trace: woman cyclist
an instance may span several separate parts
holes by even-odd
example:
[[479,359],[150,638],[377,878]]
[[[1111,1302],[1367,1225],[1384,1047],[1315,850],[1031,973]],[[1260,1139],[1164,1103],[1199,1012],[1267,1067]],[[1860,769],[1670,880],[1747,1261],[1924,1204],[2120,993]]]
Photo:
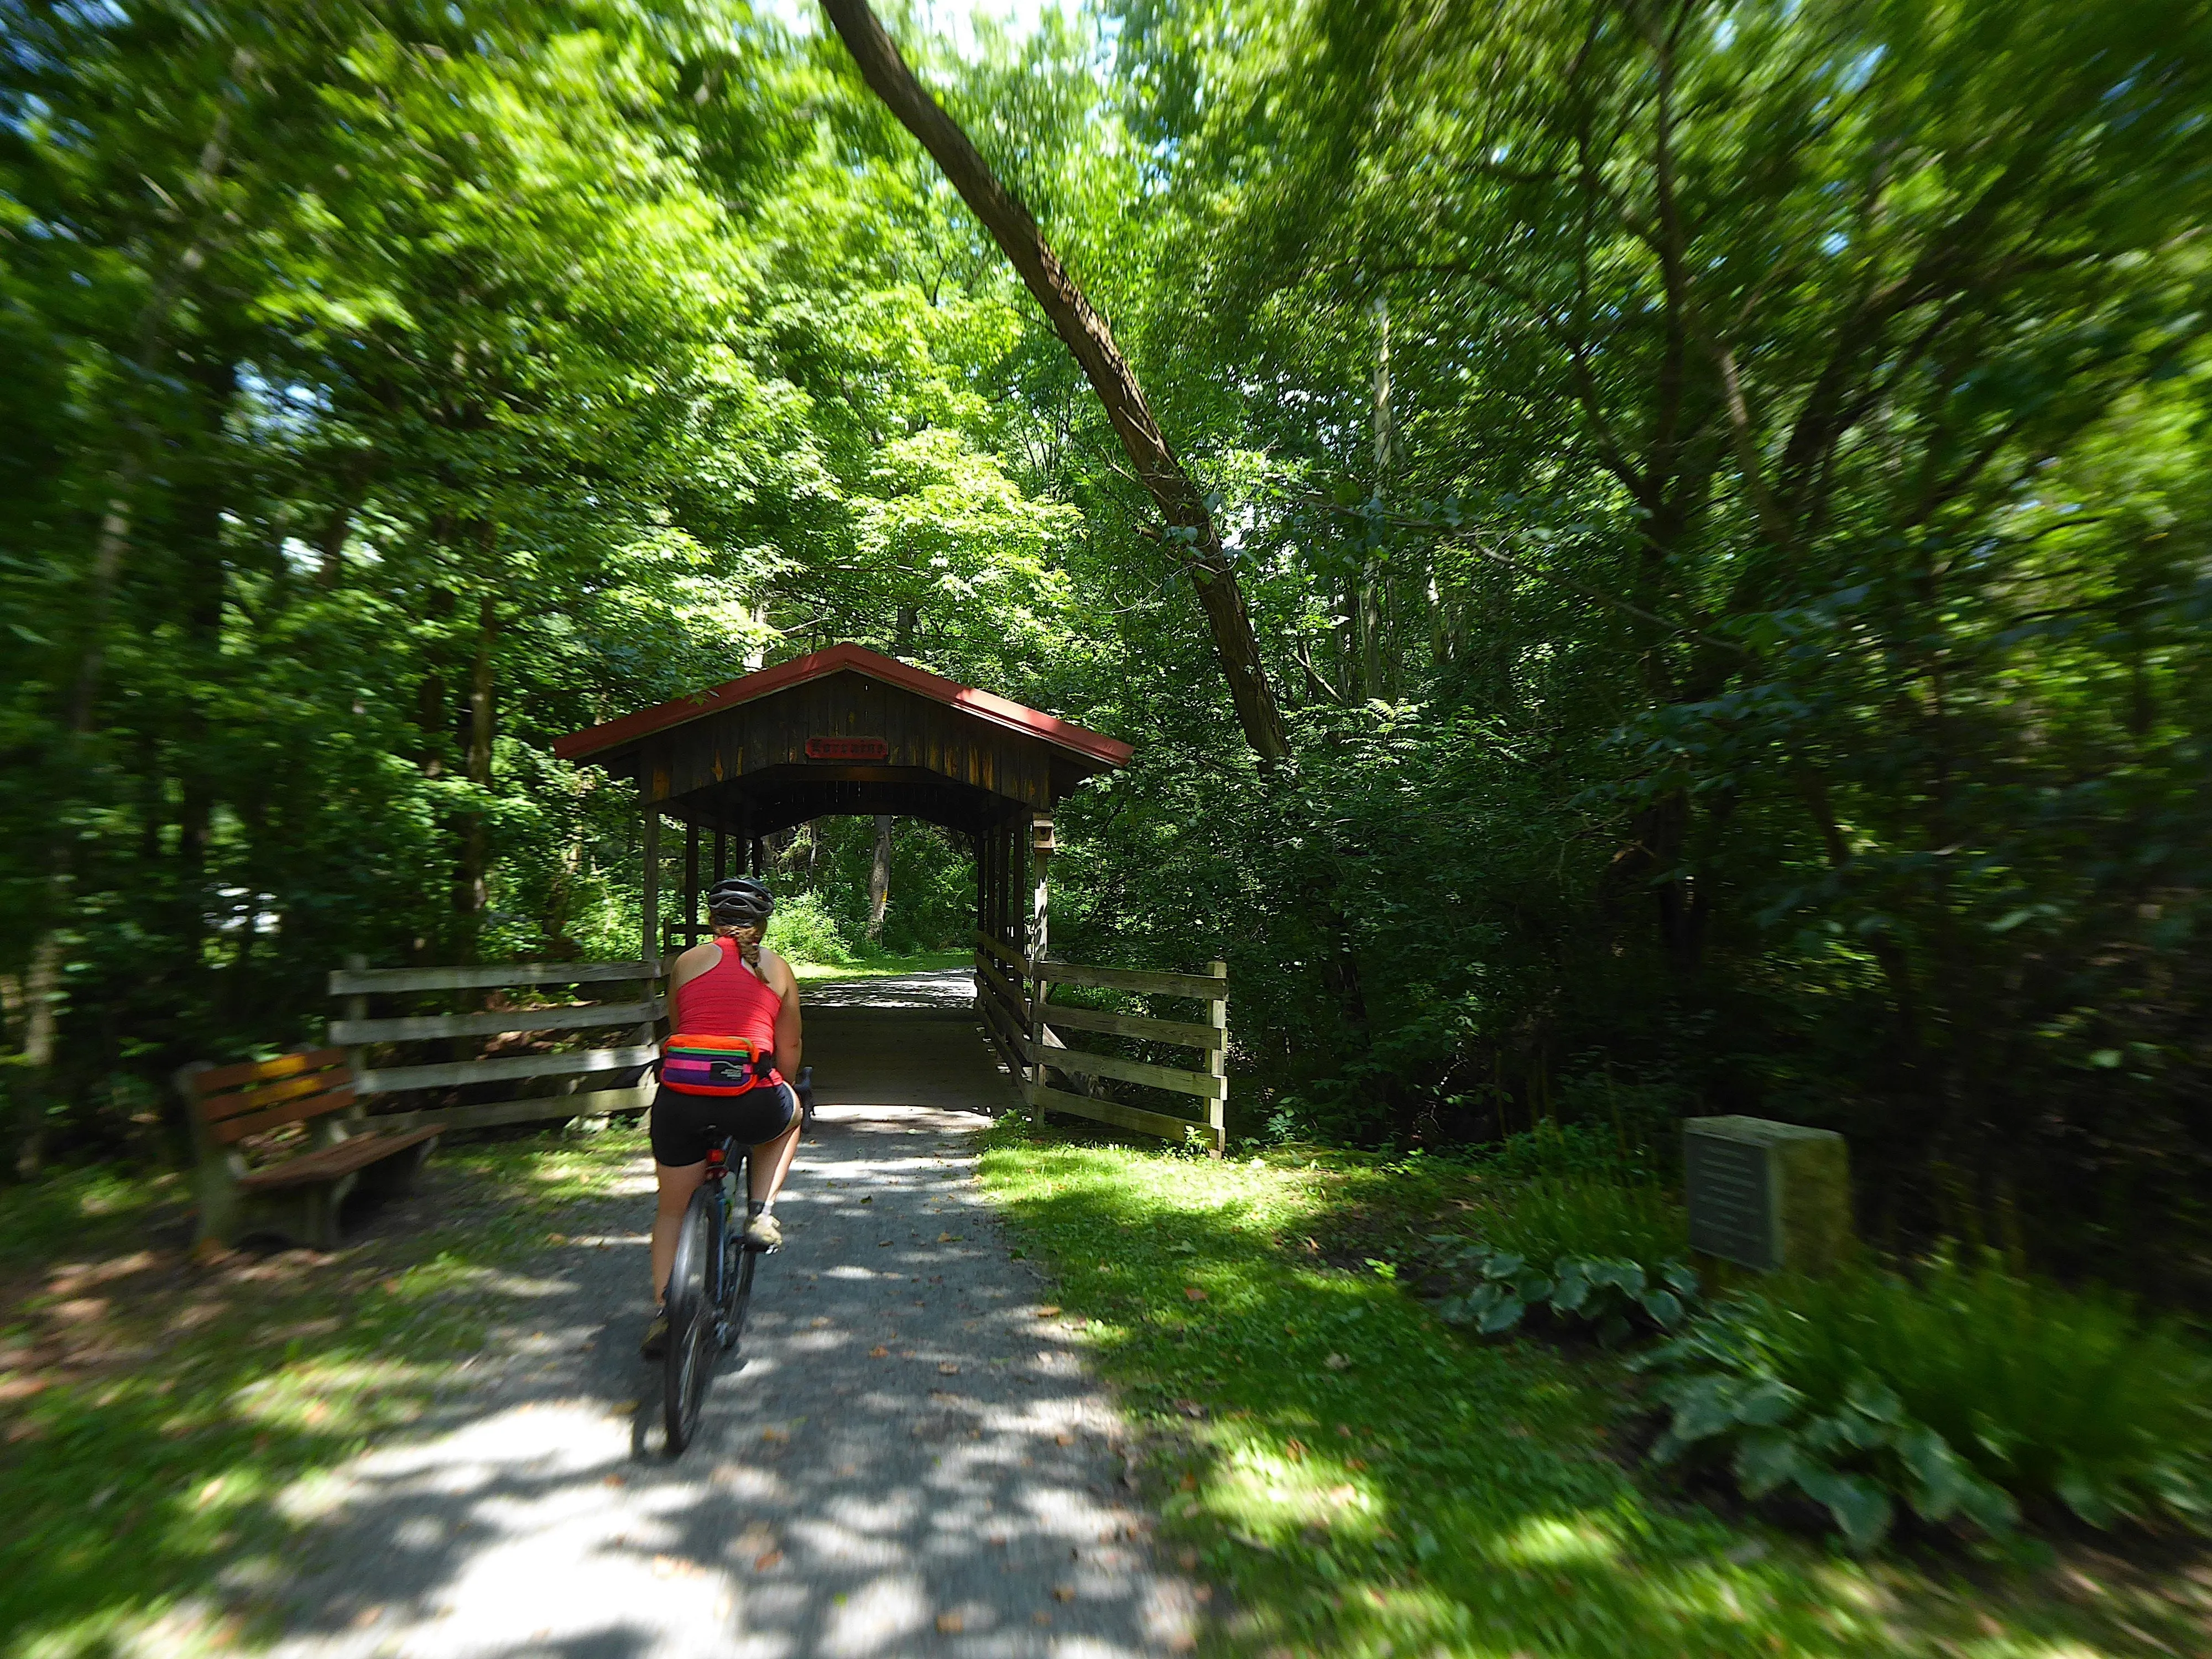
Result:
[[675,956],[668,970],[673,1017],[658,1090],[651,1110],[650,1138],[658,1182],[658,1204],[650,1246],[653,1310],[641,1347],[647,1358],[659,1358],[668,1339],[664,1299],[677,1237],[691,1195],[702,1182],[708,1152],[727,1136],[752,1147],[745,1245],[763,1249],[779,1246],[782,1235],[771,1207],[793,1159],[803,1121],[799,1098],[782,1072],[796,1077],[802,1048],[799,995],[788,963],[761,942],[775,901],[764,883],[741,876],[718,882],[707,896],[714,938]]

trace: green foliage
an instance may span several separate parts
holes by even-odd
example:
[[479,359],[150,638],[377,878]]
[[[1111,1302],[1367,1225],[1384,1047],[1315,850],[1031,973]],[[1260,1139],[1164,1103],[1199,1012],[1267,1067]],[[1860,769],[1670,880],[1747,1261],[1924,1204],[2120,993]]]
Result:
[[780,898],[768,929],[766,942],[788,959],[797,963],[829,965],[847,964],[854,961],[854,951],[817,893],[808,891]]
[[2145,1322],[2106,1293],[2071,1291],[2012,1273],[1993,1260],[1969,1267],[1945,1256],[1912,1277],[1870,1267],[1729,1297],[1680,1337],[1634,1362],[1659,1379],[1656,1392],[1673,1414],[1654,1459],[1725,1459],[1745,1494],[1756,1498],[1790,1485],[1826,1508],[1856,1547],[1870,1547],[1887,1533],[1899,1499],[1930,1522],[1961,1516],[1991,1532],[2010,1527],[2022,1505],[2063,1506],[2091,1526],[2175,1517],[2202,1527],[2212,1520],[2212,1360],[2171,1326]]
[[1571,1252],[1535,1262],[1508,1251],[1474,1244],[1462,1246],[1443,1256],[1439,1265],[1445,1271],[1474,1281],[1471,1289],[1443,1297],[1437,1310],[1448,1323],[1472,1326],[1484,1336],[1510,1334],[1532,1310],[1545,1310],[1558,1320],[1590,1325],[1601,1342],[1610,1346],[1627,1339],[1639,1322],[1672,1331],[1694,1307],[1700,1290],[1696,1275],[1681,1261],[1666,1260],[1650,1273],[1637,1260]]
[[1478,1239],[1433,1234],[1428,1242],[1439,1247],[1430,1266],[1455,1286],[1438,1304],[1441,1317],[1489,1336],[1510,1332],[1538,1308],[1563,1323],[1590,1328],[1608,1346],[1641,1329],[1673,1330],[1698,1301],[1699,1283],[1683,1259],[1687,1254],[1685,1218],[1678,1204],[1656,1186],[1620,1179],[1617,1150],[1609,1158],[1594,1130],[1575,1133],[1547,1126],[1507,1141],[1497,1158],[1482,1160],[1486,1175],[1494,1164],[1539,1169],[1595,1163],[1601,1174],[1540,1175],[1498,1195],[1493,1208],[1478,1218]]
[[[988,238],[824,33],[793,34],[759,9],[195,3],[88,9],[0,1],[0,1009],[20,1154],[94,1158],[139,1135],[173,1066],[314,1039],[336,962],[630,952],[639,892],[630,795],[549,756],[556,735],[850,638],[1135,741],[1137,761],[1061,805],[1054,944],[1073,957],[1164,969],[1230,960],[1238,1007],[1232,1133],[1436,1150],[1563,1125],[1663,1176],[1683,1112],[1740,1109],[1839,1127],[1900,1237],[2033,1213],[2039,1256],[2186,1295],[2209,1282],[2207,726],[2208,335],[2202,127],[2212,99],[2206,16],[2148,1],[1696,7],[1668,18],[1611,0],[1467,15],[1400,1],[1121,0],[958,53],[909,16],[893,26],[1084,284],[1218,514],[1295,752],[1263,774],[1244,750],[1176,550],[1074,366]],[[895,951],[957,945],[971,914],[962,837],[900,824],[883,942]],[[780,891],[813,891],[849,948],[866,940],[868,825],[836,822],[775,838]],[[1528,1142],[1501,1168],[1595,1175],[1594,1148]]]
[[1085,1346],[1133,1419],[1133,1469],[1170,1550],[1190,1549],[1234,1609],[1207,1637],[1231,1656],[1293,1651],[1326,1659],[1539,1652],[1581,1659],[1751,1658],[1780,1653],[1893,1659],[1944,1651],[2124,1653],[2193,1650],[2199,1607],[2192,1595],[2131,1595],[2118,1577],[2093,1573],[2113,1593],[2087,1597],[2059,1572],[1992,1563],[1963,1594],[1954,1573],[1904,1559],[1869,1566],[1769,1529],[1749,1531],[1639,1489],[1605,1444],[1621,1377],[1607,1358],[1570,1358],[1547,1344],[1456,1342],[1419,1304],[1377,1273],[1322,1270],[1299,1241],[1340,1233],[1348,1208],[1419,1231],[1439,1192],[1427,1179],[1314,1148],[1259,1158],[1198,1161],[1005,1121],[983,1158],[983,1180],[1025,1252],[1054,1274],[1051,1299],[1083,1320]]
[[1553,1176],[1570,1181],[1632,1181],[1646,1172],[1648,1156],[1641,1146],[1625,1146],[1614,1126],[1600,1122],[1544,1120],[1531,1130],[1515,1132],[1484,1151],[1480,1163],[1485,1172],[1504,1182],[1528,1182]]
[[1534,1261],[1569,1254],[1630,1258],[1650,1267],[1687,1254],[1686,1219],[1679,1202],[1657,1186],[1601,1178],[1547,1176],[1504,1194],[1495,1212],[1480,1216],[1477,1223],[1485,1243]]

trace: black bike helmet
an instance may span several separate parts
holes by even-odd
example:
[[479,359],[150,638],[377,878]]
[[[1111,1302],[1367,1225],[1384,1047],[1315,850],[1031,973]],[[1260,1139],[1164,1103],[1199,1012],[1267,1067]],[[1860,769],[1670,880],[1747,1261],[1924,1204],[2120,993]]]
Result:
[[750,877],[730,877],[716,883],[708,894],[708,909],[712,924],[765,927],[775,905],[773,896],[766,884]]

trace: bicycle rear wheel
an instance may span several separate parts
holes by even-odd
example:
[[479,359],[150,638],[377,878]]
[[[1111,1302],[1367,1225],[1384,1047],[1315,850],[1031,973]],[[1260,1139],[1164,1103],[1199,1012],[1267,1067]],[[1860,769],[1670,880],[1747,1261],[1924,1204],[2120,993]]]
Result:
[[679,1455],[693,1440],[716,1355],[714,1292],[717,1218],[710,1193],[703,1187],[693,1194],[678,1232],[665,1300],[669,1332],[664,1372],[664,1410],[668,1455]]

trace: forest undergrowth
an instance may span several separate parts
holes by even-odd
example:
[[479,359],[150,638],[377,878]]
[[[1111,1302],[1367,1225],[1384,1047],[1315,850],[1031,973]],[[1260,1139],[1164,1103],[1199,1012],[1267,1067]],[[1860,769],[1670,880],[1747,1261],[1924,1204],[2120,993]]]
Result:
[[1620,1357],[1584,1340],[1481,1340],[1446,1324],[1415,1291],[1432,1234],[1468,1231],[1471,1217],[1510,1218],[1518,1182],[1493,1170],[1296,1146],[1215,1162],[1007,1119],[984,1162],[985,1180],[1024,1243],[1055,1276],[1058,1296],[1141,1427],[1148,1491],[1162,1506],[1169,1547],[1229,1592],[1215,1637],[1221,1652],[1263,1656],[1901,1656],[2017,1659],[2197,1652],[2212,1632],[2212,1557],[2190,1544],[2075,1534],[1975,1550],[1956,1538],[1923,1537],[1878,1556],[1860,1556],[1707,1488],[1689,1488],[1644,1466],[1650,1405]]

